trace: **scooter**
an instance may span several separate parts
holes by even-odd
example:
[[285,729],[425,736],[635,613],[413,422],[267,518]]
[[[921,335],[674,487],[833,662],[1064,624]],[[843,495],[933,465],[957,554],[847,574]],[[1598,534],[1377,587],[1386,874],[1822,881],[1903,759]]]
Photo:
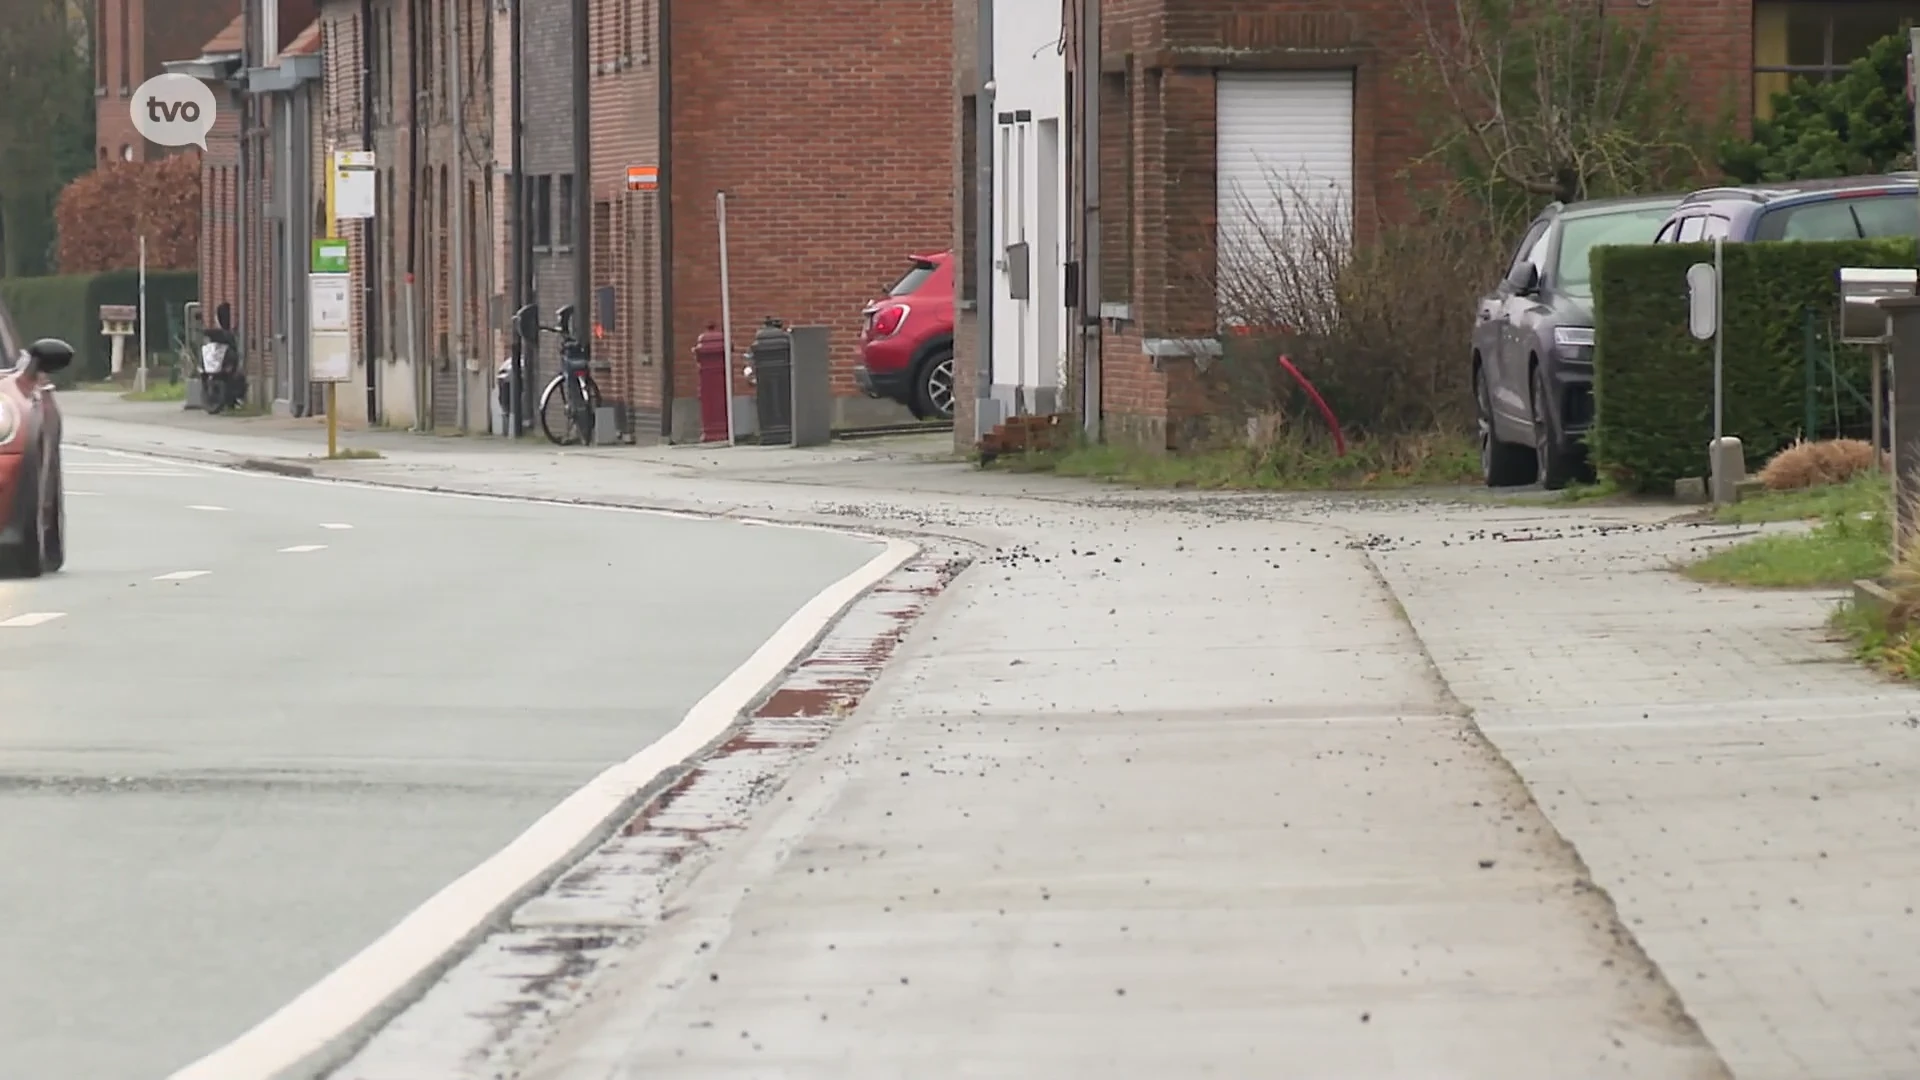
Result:
[[202,345],[201,354],[205,411],[211,415],[217,415],[232,406],[237,406],[245,400],[246,386],[244,373],[239,370],[237,351],[228,343],[210,339]]

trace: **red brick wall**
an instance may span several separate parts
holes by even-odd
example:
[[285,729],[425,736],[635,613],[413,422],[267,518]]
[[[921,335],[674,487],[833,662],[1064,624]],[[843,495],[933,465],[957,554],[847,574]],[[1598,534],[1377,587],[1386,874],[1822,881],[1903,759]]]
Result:
[[[326,183],[325,170],[330,166],[328,151],[356,151],[361,149],[363,120],[363,32],[359,0],[329,0],[321,9],[323,54],[322,102],[319,116],[315,175],[319,184]],[[364,331],[367,314],[364,296],[367,280],[367,249],[360,221],[341,221],[337,233],[349,241],[354,355],[364,360]]]
[[[592,235],[575,240],[592,243],[592,287],[613,286],[616,298],[614,331],[594,343],[594,355],[613,367],[607,396],[632,409],[631,427],[639,442],[657,440],[665,407],[661,291],[658,271],[661,230],[658,192],[627,190],[628,168],[660,165],[659,116],[659,8],[657,0],[589,0],[590,114],[592,131],[590,192],[593,203]],[[674,11],[676,21],[698,20],[703,5],[681,3]],[[583,329],[593,324],[591,302],[580,313]]]
[[940,250],[952,242],[954,226],[954,104],[951,72],[955,32],[953,0],[813,0],[769,20],[763,0],[704,0],[675,6],[672,32],[674,289],[672,360],[677,397],[694,397],[697,379],[691,351],[697,334],[721,317],[715,192],[728,191],[733,329],[737,349],[744,348],[764,316],[831,328],[836,393],[856,394],[851,375],[861,306],[898,274],[903,256],[912,250]]
[[[237,232],[239,209],[238,192],[239,128],[237,110],[228,106],[221,111],[208,137],[208,150],[201,158],[202,226],[200,243],[199,292],[204,317],[211,326],[214,312],[221,301],[237,304],[239,295]],[[216,91],[217,100],[225,97],[224,91]]]
[[[96,25],[96,157],[119,158],[122,146],[132,147],[134,160],[148,160],[174,151],[146,144],[132,125],[130,93],[148,78],[162,73],[166,62],[200,57],[203,46],[222,30],[240,10],[240,0],[89,0],[94,6]],[[225,97],[216,89],[216,98]]]

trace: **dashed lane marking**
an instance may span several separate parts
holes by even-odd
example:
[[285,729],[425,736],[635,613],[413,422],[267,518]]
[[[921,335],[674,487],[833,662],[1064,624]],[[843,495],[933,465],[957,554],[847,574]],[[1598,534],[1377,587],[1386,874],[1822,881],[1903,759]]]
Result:
[[221,506],[200,504],[188,505],[188,509],[197,511],[208,512],[227,512],[227,508]]
[[308,544],[304,545],[296,545],[280,549],[280,553],[307,553],[324,549],[327,545],[315,544]]
[[0,628],[28,628],[38,626],[64,617],[65,613],[61,612],[31,612],[12,617],[4,620],[0,620]]
[[330,530],[349,530],[353,528],[352,524],[340,523],[321,523],[320,528]]
[[156,576],[151,580],[158,581],[184,581],[211,574],[209,570],[182,570]]

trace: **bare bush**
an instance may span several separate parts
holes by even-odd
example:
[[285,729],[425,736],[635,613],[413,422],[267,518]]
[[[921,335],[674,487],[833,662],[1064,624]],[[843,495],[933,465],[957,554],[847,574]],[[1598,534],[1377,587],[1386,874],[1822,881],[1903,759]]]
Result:
[[1238,429],[1251,418],[1274,413],[1317,424],[1317,407],[1276,359],[1287,355],[1327,401],[1344,428],[1356,434],[1394,436],[1438,431],[1465,432],[1472,427],[1470,340],[1476,301],[1505,260],[1505,243],[1479,214],[1428,213],[1407,224],[1381,224],[1364,237],[1357,236],[1350,200],[1279,175],[1257,205],[1247,198],[1238,224],[1221,227],[1216,287],[1225,348],[1223,357],[1208,373],[1217,406]]
[[1844,483],[1875,467],[1875,454],[1870,442],[1854,439],[1801,440],[1775,454],[1756,475],[1768,490],[1795,490]]

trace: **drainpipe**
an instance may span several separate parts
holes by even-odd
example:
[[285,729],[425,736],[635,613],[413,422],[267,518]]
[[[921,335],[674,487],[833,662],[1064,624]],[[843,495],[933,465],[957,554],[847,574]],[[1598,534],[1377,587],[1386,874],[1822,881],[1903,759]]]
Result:
[[591,171],[591,124],[590,79],[591,75],[590,0],[571,0],[572,28],[572,79],[574,204],[573,208],[575,302],[579,324],[586,327],[588,342],[592,344],[592,322],[594,315],[592,300],[592,216],[594,205]]
[[662,442],[671,442],[676,389],[675,370],[679,353],[675,346],[673,274],[674,259],[672,197],[672,121],[671,14],[672,0],[659,0],[654,34],[658,115],[656,156],[659,170],[659,183],[654,199],[659,245],[659,264],[654,278],[660,286],[659,354],[656,359],[661,376],[661,402],[660,435]]
[[[510,93],[509,170],[512,205],[509,211],[512,233],[510,238],[512,306],[516,312],[527,302],[528,258],[525,215],[523,121],[524,100],[523,85],[522,0],[509,0],[509,71]],[[516,329],[509,332],[512,365],[509,384],[508,437],[517,438],[522,434],[523,396],[526,377],[524,343]]]
[[[366,368],[365,392],[367,420],[370,425],[378,422],[376,363],[377,324],[381,314],[379,303],[379,260],[376,256],[376,218],[366,218],[360,224],[363,258],[362,288],[363,334],[362,350]],[[361,0],[361,28],[359,37],[362,55],[361,148],[365,151],[374,151],[375,97],[376,91],[374,43],[376,36],[373,0]]]
[[1082,132],[1083,204],[1083,258],[1082,279],[1084,295],[1083,328],[1082,416],[1084,434],[1096,441],[1101,438],[1103,273],[1101,268],[1100,93],[1102,82],[1101,0],[1083,0],[1080,33],[1084,124]]
[[978,106],[976,110],[976,157],[977,205],[975,249],[978,340],[976,367],[975,443],[987,434],[992,394],[992,367],[996,281],[993,256],[995,175],[997,164],[994,65],[994,0],[977,0],[977,32]]
[[419,0],[408,0],[408,39],[410,47],[408,66],[408,193],[405,285],[407,346],[414,387],[415,429],[425,431],[428,412],[420,375],[420,336],[418,326],[417,270],[420,169],[419,151],[420,131],[419,119],[420,101],[419,71],[424,53],[420,39]]
[[457,431],[467,432],[468,396],[466,294],[466,130],[464,124],[464,92],[461,20],[464,3],[449,6],[447,22],[448,91],[451,103],[452,151],[451,192],[442,192],[442,198],[448,200],[451,223],[449,277],[451,308],[450,316],[451,360],[456,376]]

